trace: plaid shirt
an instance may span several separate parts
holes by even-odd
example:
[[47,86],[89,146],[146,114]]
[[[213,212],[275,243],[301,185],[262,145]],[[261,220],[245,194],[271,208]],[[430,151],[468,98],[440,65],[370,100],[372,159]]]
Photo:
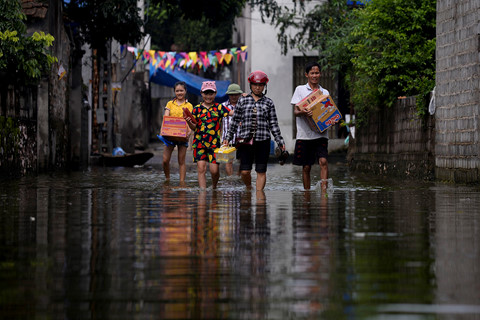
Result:
[[[270,139],[270,133],[273,135],[278,146],[281,146],[285,144],[279,127],[274,103],[269,97],[264,96],[255,102],[254,98],[250,95],[239,98],[239,100],[235,109],[232,121],[230,124],[226,141],[233,142],[233,137],[236,133],[238,138],[247,139],[251,138],[251,134],[253,133],[252,123],[254,118],[253,113],[254,108],[257,108],[256,122],[255,141],[262,141]],[[240,128],[238,133],[236,132],[240,124]]]

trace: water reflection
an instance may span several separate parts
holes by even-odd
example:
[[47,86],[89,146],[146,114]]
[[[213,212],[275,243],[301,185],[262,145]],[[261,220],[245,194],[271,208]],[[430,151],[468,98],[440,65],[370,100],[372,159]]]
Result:
[[304,191],[301,184],[301,172],[291,166],[270,165],[267,185],[264,192],[246,191],[236,175],[221,179],[218,189],[203,191],[197,188],[195,170],[188,171],[185,184],[180,185],[173,174],[171,181],[165,182],[160,168],[153,166],[138,168],[93,168],[85,172],[55,174],[0,182],[0,282],[0,319],[54,318],[65,319],[187,319],[476,319],[480,319],[480,282],[479,215],[480,193],[478,188],[392,180],[350,175],[343,164],[332,164],[330,170],[334,184],[334,192],[324,196],[316,190]]

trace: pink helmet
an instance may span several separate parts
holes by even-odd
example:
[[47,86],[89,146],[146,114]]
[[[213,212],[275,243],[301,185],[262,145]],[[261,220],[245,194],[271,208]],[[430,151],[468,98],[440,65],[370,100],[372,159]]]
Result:
[[267,84],[269,80],[268,77],[265,72],[258,70],[257,71],[253,71],[249,76],[248,79],[249,83],[260,84]]

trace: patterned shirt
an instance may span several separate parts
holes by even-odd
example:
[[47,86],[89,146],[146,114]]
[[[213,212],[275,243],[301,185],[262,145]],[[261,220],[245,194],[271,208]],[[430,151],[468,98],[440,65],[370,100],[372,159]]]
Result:
[[256,117],[255,141],[262,141],[270,139],[272,133],[278,146],[282,146],[285,145],[279,126],[274,104],[272,100],[265,96],[261,97],[258,101],[255,101],[251,94],[240,98],[235,109],[232,122],[227,135],[227,141],[234,142],[233,137],[241,123],[237,138],[250,139],[253,132],[252,124],[254,120],[253,110],[256,108],[257,112]]
[[197,126],[195,130],[192,148],[205,149],[215,149],[221,146],[220,133],[221,118],[228,116],[229,110],[222,105],[215,103],[214,105],[208,108],[200,104],[194,107],[192,114],[197,121]]
[[165,109],[169,110],[170,114],[170,116],[175,117],[182,117],[183,119],[183,109],[184,107],[188,108],[188,109],[191,113],[193,108],[192,104],[187,101],[186,101],[180,105],[178,104],[176,99],[169,101],[166,106]]

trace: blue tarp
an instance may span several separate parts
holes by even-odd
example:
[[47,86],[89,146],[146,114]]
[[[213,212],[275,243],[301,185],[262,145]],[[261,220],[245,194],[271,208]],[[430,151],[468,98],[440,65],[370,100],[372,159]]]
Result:
[[[203,81],[212,81],[211,79],[207,79],[187,72],[181,68],[177,67],[173,70],[167,67],[164,71],[161,68],[151,71],[155,68],[150,68],[150,81],[156,84],[171,87],[173,88],[175,83],[179,81],[184,81],[187,85],[187,91],[200,96],[200,92],[201,86]],[[215,80],[216,85],[217,89],[217,93],[215,101],[220,102],[225,102],[228,98],[226,92],[229,85],[231,81],[223,81]]]

